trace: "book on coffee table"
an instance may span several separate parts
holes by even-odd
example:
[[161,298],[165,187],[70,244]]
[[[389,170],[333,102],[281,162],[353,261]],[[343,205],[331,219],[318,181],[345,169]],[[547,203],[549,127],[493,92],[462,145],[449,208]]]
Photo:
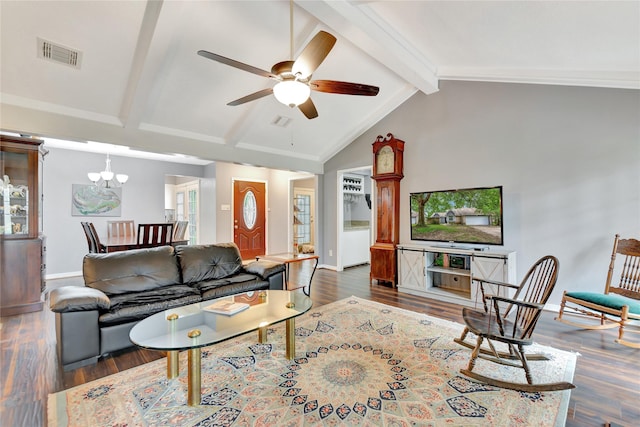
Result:
[[220,300],[222,301],[217,301],[203,308],[203,310],[214,313],[228,315],[232,315],[249,308],[250,305],[246,303],[235,302],[230,300]]

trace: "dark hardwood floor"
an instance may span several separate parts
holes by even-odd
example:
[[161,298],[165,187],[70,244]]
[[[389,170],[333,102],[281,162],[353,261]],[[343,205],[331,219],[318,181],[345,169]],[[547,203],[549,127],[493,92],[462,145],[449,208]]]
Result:
[[[0,376],[2,389],[0,426],[46,426],[46,409],[47,395],[163,357],[162,353],[135,349],[108,356],[95,365],[65,372],[58,368],[55,346],[54,315],[45,307],[44,311],[3,318],[0,324]],[[615,344],[615,331],[582,331],[554,321],[555,313],[545,312],[536,329],[535,338],[538,343],[580,353],[574,379],[577,389],[572,390],[566,426],[640,426],[640,351]],[[351,268],[339,273],[329,270],[320,269],[315,273],[311,295],[315,305],[326,304],[352,295],[462,323],[460,306],[401,293],[385,285],[368,285],[369,266]],[[308,280],[309,273],[307,263],[292,264],[291,280],[303,283]],[[48,289],[69,284],[81,284],[81,278],[48,281]]]

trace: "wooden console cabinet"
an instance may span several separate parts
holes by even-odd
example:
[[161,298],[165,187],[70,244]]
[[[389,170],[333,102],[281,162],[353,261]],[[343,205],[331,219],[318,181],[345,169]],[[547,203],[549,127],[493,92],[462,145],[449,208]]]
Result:
[[[429,246],[402,244],[397,246],[399,271],[398,291],[418,295],[469,306],[482,306],[481,296],[479,286],[473,279],[489,279],[516,284],[516,252],[507,250],[488,250],[478,251],[471,248],[466,249],[444,246]],[[488,293],[503,295],[504,289],[489,286],[484,289],[489,289]]]
[[7,316],[43,310],[42,293],[45,286],[45,238],[41,235],[42,227],[42,192],[41,188],[43,152],[41,139],[14,137],[0,135],[0,212],[0,316]]

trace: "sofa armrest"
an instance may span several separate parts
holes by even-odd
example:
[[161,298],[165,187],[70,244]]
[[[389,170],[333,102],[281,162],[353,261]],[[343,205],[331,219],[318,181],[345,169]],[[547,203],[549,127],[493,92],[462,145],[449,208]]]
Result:
[[284,272],[285,268],[285,264],[277,262],[262,260],[254,261],[244,265],[244,270],[248,273],[257,275],[266,280],[270,277],[278,273]]
[[100,290],[81,286],[66,286],[54,289],[50,293],[50,299],[49,304],[51,310],[58,313],[95,310],[106,309],[110,309],[110,301],[107,295]]

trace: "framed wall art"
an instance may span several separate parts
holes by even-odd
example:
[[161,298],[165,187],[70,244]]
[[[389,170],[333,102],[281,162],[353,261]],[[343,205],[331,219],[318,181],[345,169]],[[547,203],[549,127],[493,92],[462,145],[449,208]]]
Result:
[[121,217],[122,188],[112,188],[99,186],[92,184],[88,185],[80,184],[72,184],[72,216],[90,216]]

